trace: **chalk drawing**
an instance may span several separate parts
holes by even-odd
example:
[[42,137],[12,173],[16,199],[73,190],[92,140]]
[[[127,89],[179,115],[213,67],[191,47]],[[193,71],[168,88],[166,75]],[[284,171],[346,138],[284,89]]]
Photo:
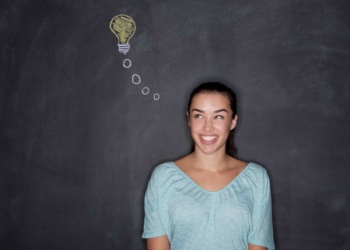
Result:
[[160,95],[157,93],[155,93],[154,96],[154,100],[159,100],[160,99]]
[[133,74],[132,77],[132,81],[133,83],[138,85],[139,83],[140,85],[141,80],[140,76],[136,74]]
[[116,16],[111,19],[110,24],[110,28],[111,30],[115,35],[118,39],[118,45],[119,51],[120,53],[124,53],[124,55],[129,51],[130,47],[129,40],[130,42],[131,37],[135,34],[136,28],[136,24],[132,18],[131,17],[124,14],[120,14]]
[[[118,44],[119,52],[125,54],[130,50],[130,46],[129,42],[135,33],[136,29],[136,24],[132,17],[124,14],[119,14],[112,18],[109,25],[110,29],[118,39]],[[141,77],[137,74],[133,74],[131,79],[133,84],[138,85],[141,83]],[[123,64],[123,68],[129,68],[133,65],[130,59],[124,59]],[[150,89],[148,87],[144,87],[141,91],[143,95],[147,95],[150,93]],[[160,95],[156,92],[153,96],[153,100],[160,100]]]
[[150,91],[148,87],[144,87],[142,90],[142,94],[146,95],[149,94],[149,90]]
[[131,60],[127,59],[126,58],[123,62],[123,66],[126,68],[130,68],[132,65]]

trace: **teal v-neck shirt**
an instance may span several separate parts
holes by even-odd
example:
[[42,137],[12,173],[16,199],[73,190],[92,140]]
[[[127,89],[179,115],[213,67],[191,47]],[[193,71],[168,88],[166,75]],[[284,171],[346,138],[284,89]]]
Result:
[[270,183],[266,170],[259,165],[250,162],[243,171],[231,182],[224,188],[215,192],[209,192],[200,187],[172,162],[168,162],[155,167],[149,182],[145,197],[145,214],[143,238],[150,238],[167,235],[171,245],[171,250],[248,250],[248,243],[266,247],[270,250],[274,250],[271,204]]

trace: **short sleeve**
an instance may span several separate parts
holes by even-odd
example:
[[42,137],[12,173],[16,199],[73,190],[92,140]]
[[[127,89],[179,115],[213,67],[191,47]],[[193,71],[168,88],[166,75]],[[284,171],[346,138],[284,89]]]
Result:
[[159,210],[158,197],[158,193],[157,168],[153,172],[148,184],[147,190],[145,195],[144,204],[145,211],[144,226],[144,230],[141,238],[151,238],[163,235],[165,235],[165,231],[162,224],[160,217]]
[[270,250],[275,250],[273,235],[272,210],[270,184],[269,178],[265,169],[261,176],[260,180],[257,180],[258,184],[259,184],[253,209],[252,220],[252,229],[248,236],[248,243],[252,244],[266,247]]

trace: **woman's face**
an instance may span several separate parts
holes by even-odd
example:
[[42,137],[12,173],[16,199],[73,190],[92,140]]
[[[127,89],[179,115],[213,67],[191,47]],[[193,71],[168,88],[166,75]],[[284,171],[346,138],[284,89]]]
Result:
[[230,131],[236,126],[237,114],[233,119],[232,116],[233,113],[230,107],[229,99],[225,95],[218,93],[199,93],[193,97],[188,116],[188,123],[190,127],[192,137],[194,141],[196,150],[201,150],[203,153],[208,154],[223,150],[225,152],[226,141]]

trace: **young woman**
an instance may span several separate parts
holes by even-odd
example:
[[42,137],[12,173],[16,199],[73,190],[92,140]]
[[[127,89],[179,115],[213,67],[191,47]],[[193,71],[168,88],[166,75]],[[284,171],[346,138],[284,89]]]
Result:
[[244,162],[237,159],[233,141],[234,129],[237,123],[236,104],[236,97],[233,91],[225,85],[218,83],[204,83],[194,89],[190,97],[187,113],[189,125],[194,144],[191,154],[174,162],[167,162],[156,167],[149,182],[145,197],[145,217],[143,238],[147,238],[148,250],[253,250],[274,249],[272,222],[270,188],[269,179],[265,169],[257,164]]

